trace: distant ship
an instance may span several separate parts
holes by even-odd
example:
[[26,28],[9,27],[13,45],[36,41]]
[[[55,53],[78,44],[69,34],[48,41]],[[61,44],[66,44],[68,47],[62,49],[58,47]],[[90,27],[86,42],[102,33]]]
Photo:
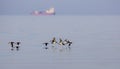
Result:
[[32,12],[32,15],[55,15],[55,9],[54,8],[50,8],[50,9],[43,11],[37,11],[37,10]]

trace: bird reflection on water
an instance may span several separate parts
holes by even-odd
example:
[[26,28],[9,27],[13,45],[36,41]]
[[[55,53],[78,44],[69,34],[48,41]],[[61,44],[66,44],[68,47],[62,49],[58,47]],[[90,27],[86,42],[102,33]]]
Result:
[[20,49],[19,45],[18,47],[17,45],[16,48],[11,48],[11,51],[15,51],[13,50],[19,51]]
[[42,46],[41,50],[42,49],[44,49],[49,51],[58,52],[70,52],[71,51],[71,47],[69,46],[63,46],[57,45],[55,46],[50,45],[46,46]]

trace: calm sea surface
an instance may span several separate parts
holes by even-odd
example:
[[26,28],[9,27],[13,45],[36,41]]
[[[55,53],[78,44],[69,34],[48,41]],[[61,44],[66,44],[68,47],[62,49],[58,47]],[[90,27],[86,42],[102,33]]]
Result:
[[[0,69],[120,69],[120,16],[0,16]],[[53,45],[49,42],[54,36],[58,42],[60,37],[63,40],[67,39],[73,42],[73,44],[69,47],[68,45],[62,46],[57,44]],[[11,48],[10,44],[7,43],[11,41],[15,41],[14,42],[20,41],[21,42],[20,47],[18,50],[15,48]],[[47,47],[47,48],[41,43],[48,42],[50,43]]]

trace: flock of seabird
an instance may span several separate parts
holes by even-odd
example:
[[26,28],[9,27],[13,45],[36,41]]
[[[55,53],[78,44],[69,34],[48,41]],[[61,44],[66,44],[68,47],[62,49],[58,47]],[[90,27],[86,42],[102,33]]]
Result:
[[[53,39],[48,42],[46,42],[42,43],[44,47],[45,46],[47,50],[48,48],[46,47],[50,44],[52,44],[52,46],[55,46],[57,44],[60,46],[66,46],[70,47],[72,43],[71,41],[67,39],[63,40],[62,40],[60,37],[58,42],[54,36]],[[19,50],[19,49],[21,42],[16,42],[10,41],[12,42],[7,43],[11,45],[11,50],[15,50],[13,49]]]
[[12,42],[7,43],[11,45],[11,50],[15,50],[13,49],[19,50],[19,49],[21,42],[16,42],[10,41]]
[[49,42],[42,43],[46,46],[51,43],[51,44],[55,45],[54,44],[62,45],[60,46],[64,45],[62,46],[66,45],[71,46],[72,42],[70,40],[66,39],[63,41],[60,37],[58,42],[54,36],[52,40],[51,39],[49,44]]

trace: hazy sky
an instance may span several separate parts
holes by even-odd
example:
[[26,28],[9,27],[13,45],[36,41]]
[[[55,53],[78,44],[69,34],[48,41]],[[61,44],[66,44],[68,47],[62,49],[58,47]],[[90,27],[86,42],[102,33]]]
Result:
[[120,0],[0,0],[0,14],[7,14],[5,15],[10,14],[10,15],[15,14],[28,14],[32,12],[34,10],[46,10],[46,9],[51,7],[55,7],[56,13],[59,14],[81,14],[79,15],[84,14],[120,14]]

